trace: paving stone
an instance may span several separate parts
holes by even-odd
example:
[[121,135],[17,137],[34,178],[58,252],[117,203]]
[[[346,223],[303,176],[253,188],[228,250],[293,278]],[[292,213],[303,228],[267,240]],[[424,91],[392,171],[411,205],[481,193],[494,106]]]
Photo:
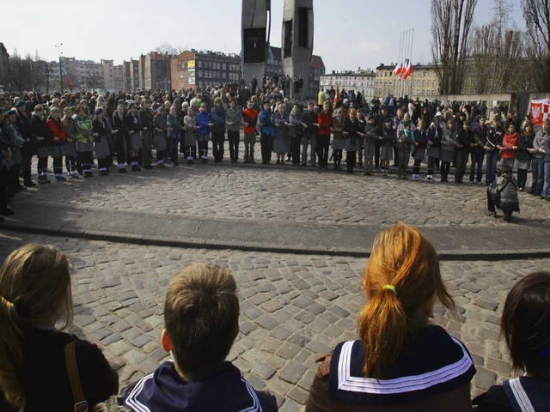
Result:
[[253,366],[251,370],[251,373],[256,375],[265,381],[268,380],[275,374],[276,370],[272,367],[266,364],[262,363],[258,363]]
[[297,383],[306,371],[306,367],[300,364],[292,362],[290,362],[282,368],[278,373],[278,376],[285,381],[293,384]]
[[495,311],[498,307],[498,303],[484,299],[476,299],[474,302],[475,305],[488,310]]
[[474,378],[475,383],[478,388],[485,391],[489,389],[491,386],[495,385],[497,376],[496,373],[488,371],[484,368],[478,367],[477,372]]

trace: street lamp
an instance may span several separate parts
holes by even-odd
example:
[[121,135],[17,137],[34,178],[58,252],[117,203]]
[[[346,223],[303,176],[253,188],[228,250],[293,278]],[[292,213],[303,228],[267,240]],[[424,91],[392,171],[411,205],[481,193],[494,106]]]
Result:
[[59,60],[60,81],[61,93],[62,95],[63,93],[63,83],[62,66],[61,57],[62,53],[61,48],[63,45],[63,43],[60,43],[56,45],[55,46],[58,52]]

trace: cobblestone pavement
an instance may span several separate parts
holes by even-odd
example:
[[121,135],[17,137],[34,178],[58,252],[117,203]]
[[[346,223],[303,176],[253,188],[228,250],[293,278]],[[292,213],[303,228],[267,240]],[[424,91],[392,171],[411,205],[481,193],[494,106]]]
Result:
[[[196,216],[201,218],[252,219],[256,221],[352,224],[357,225],[385,225],[401,221],[418,226],[477,225],[492,226],[507,225],[503,221],[486,216],[485,186],[402,181],[393,176],[385,178],[381,176],[366,177],[359,173],[353,174],[315,171],[311,168],[279,167],[272,166],[252,167],[208,164],[208,165],[183,166],[121,175],[115,173],[110,176],[51,184],[27,191],[16,197],[14,204],[32,202],[83,207],[103,208],[111,212],[131,210],[166,215]],[[520,197],[521,213],[520,218],[536,225],[550,226],[550,203],[521,192]]]
[[[248,253],[225,250],[213,251],[140,246],[22,234],[0,235],[0,259],[21,244],[29,241],[55,245],[68,254],[73,267],[73,289],[75,312],[73,332],[98,344],[118,371],[122,385],[151,372],[166,356],[158,341],[163,322],[162,307],[166,287],[172,275],[191,262],[207,262],[229,267],[237,278],[241,307],[240,334],[229,356],[257,389],[270,390],[276,395],[283,411],[302,410],[316,369],[315,356],[326,353],[338,342],[354,338],[356,316],[364,301],[360,286],[360,276],[365,264],[365,259],[264,253]],[[457,304],[457,312],[452,314],[438,306],[435,321],[466,343],[474,358],[478,370],[472,391],[475,395],[511,373],[503,345],[499,340],[499,317],[506,294],[518,279],[528,273],[550,267],[550,259],[497,262],[442,262],[443,275]],[[179,180],[189,179],[190,173],[180,178],[173,177],[172,186]],[[109,183],[114,186],[129,184],[122,181]],[[209,174],[224,174],[229,172],[211,170]],[[292,175],[280,174],[290,180]],[[148,201],[142,200],[144,208]]]

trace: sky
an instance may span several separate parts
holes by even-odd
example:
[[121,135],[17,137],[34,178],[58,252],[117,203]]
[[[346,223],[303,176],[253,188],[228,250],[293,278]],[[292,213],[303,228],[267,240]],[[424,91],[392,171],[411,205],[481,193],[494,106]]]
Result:
[[[229,53],[240,53],[241,0],[135,0],[130,1],[106,0],[27,0],[23,2],[7,1],[2,5],[3,22],[0,26],[0,40],[11,54],[15,48],[20,55],[37,53],[42,59],[55,60],[58,55],[55,45],[63,43],[61,48],[63,56],[92,60],[113,59],[117,64],[153,50],[165,42],[177,48],[219,51]],[[431,0],[314,0],[314,53],[323,58],[327,72],[374,68],[381,63],[390,64],[398,61],[400,32],[414,28],[412,63],[431,63]],[[284,0],[271,0],[272,12],[271,46],[280,46]],[[474,23],[480,25],[491,21],[494,0],[478,0]],[[509,0],[514,10],[514,18],[519,28],[524,27],[518,0]]]

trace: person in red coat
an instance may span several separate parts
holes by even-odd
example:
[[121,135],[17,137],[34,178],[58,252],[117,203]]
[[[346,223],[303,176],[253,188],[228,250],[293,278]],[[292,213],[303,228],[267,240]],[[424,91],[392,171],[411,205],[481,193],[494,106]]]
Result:
[[66,180],[65,176],[63,174],[63,156],[65,155],[64,148],[67,139],[65,127],[61,120],[61,110],[57,107],[53,107],[50,112],[50,116],[47,120],[47,124],[52,136],[52,151],[53,163],[55,179],[62,182]]
[[323,105],[323,110],[318,113],[317,120],[318,127],[317,134],[317,155],[320,169],[326,169],[328,166],[328,152],[330,141],[330,137],[332,125],[332,114],[329,103],[325,102]]
[[517,152],[519,148],[519,133],[516,132],[514,124],[510,123],[504,136],[502,144],[496,146],[500,150],[501,162],[501,166],[508,166],[513,168]]

